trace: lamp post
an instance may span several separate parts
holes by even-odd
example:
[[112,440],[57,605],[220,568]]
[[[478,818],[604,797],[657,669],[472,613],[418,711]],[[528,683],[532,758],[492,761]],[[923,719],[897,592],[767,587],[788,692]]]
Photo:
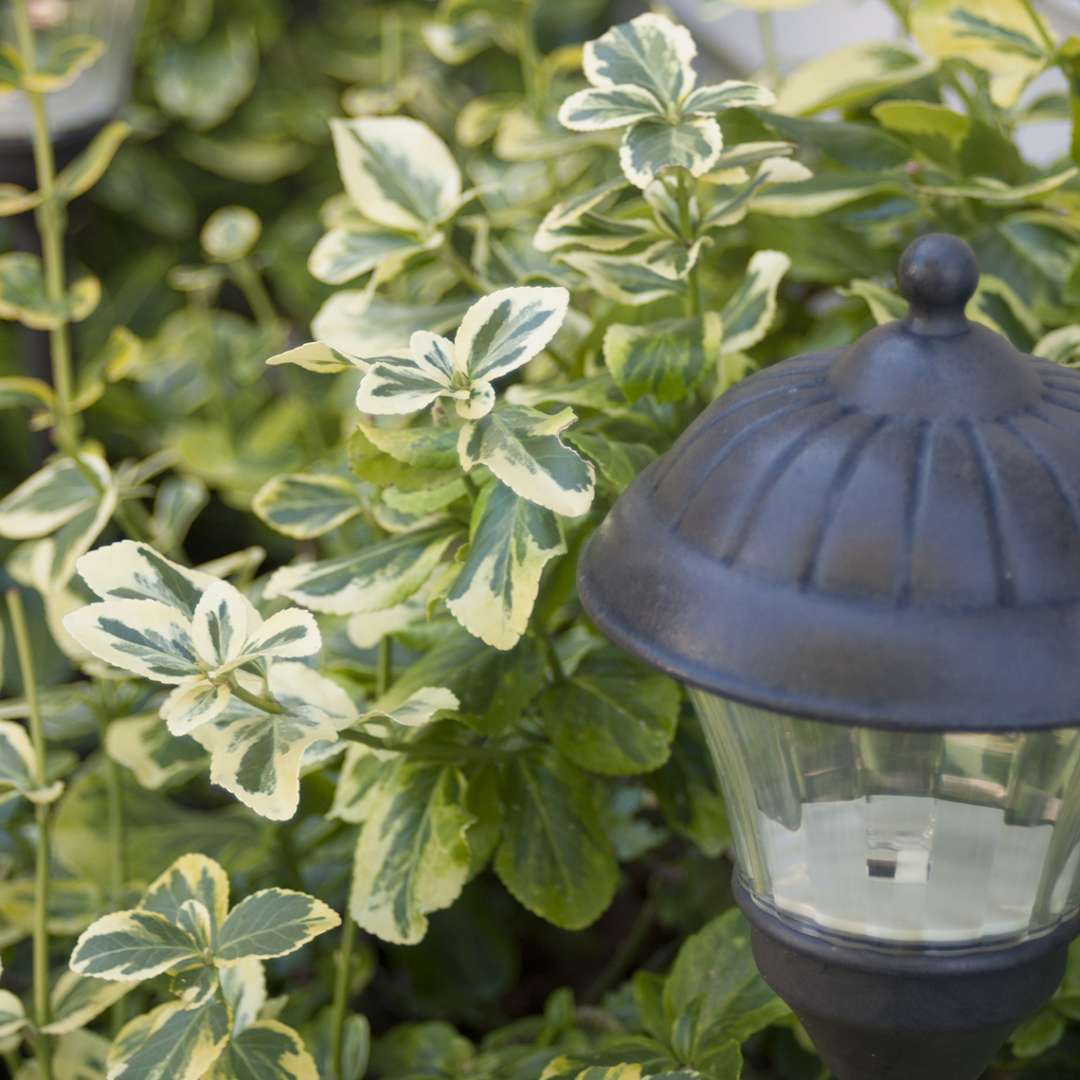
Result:
[[580,598],[599,628],[628,651],[688,684],[726,794],[737,854],[736,899],[751,923],[755,959],[764,977],[800,1017],[828,1066],[843,1080],[975,1080],[1013,1029],[1049,999],[1063,974],[1068,942],[1080,931],[1080,635],[1080,374],[1017,352],[1006,340],[963,315],[979,279],[974,254],[960,239],[933,233],[911,244],[897,272],[910,314],[844,348],[789,360],[749,377],[710,406],[620,498],[583,553],[579,576]]

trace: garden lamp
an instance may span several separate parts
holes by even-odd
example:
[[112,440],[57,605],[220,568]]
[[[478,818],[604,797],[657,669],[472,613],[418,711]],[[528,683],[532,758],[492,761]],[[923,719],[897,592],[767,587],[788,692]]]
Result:
[[961,239],[930,233],[905,250],[897,274],[910,313],[846,347],[792,359],[750,376],[707,408],[674,445],[626,490],[589,543],[579,569],[580,598],[597,625],[622,648],[689,685],[726,796],[737,851],[736,898],[751,923],[754,955],[763,977],[799,1016],[826,1063],[843,1080],[975,1080],[1014,1028],[1048,1001],[1063,975],[1068,943],[1080,930],[1080,396],[1080,373],[1016,351],[1004,338],[964,316],[979,279],[975,256]]
[[[106,123],[115,118],[127,99],[131,75],[139,0],[27,0],[28,14],[39,56],[48,56],[52,46],[75,35],[89,35],[105,43],[104,52],[91,67],[79,74],[72,84],[44,97],[51,139],[59,168],[76,156]],[[24,93],[0,93],[0,182],[15,183],[30,189],[36,186],[32,147],[33,120],[30,104]],[[16,40],[12,3],[0,3],[0,40],[10,45]]]

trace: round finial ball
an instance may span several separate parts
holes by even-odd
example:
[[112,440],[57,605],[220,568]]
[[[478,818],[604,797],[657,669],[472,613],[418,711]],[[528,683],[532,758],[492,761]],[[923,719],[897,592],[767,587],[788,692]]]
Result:
[[932,233],[921,236],[910,244],[904,252],[898,265],[897,276],[901,294],[917,309],[955,309],[961,312],[976,290],[979,278],[979,269],[975,254],[968,244],[955,236],[939,233]]

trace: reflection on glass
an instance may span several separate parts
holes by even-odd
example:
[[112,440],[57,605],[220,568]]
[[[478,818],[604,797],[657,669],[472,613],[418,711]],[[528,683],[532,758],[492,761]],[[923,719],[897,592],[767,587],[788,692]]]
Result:
[[1013,941],[1047,931],[1080,906],[1080,733],[1075,728],[1013,734],[888,732],[788,717],[691,690],[728,800],[741,872],[757,899],[780,916],[827,933],[897,943],[956,945],[994,940]]
[[[95,126],[116,114],[127,96],[138,0],[29,0],[28,12],[39,57],[46,57],[57,42],[70,35],[88,34],[105,42],[105,54],[69,86],[46,96],[46,109],[53,138]],[[30,139],[32,116],[26,96],[20,93],[0,93],[0,139]],[[0,41],[12,46],[16,40],[13,6],[10,0],[0,0]]]

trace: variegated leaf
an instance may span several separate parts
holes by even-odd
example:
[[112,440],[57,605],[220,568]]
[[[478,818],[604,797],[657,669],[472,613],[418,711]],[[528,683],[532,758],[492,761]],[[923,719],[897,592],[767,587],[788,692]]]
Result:
[[322,374],[334,374],[350,370],[357,365],[366,369],[366,364],[337,350],[322,342],[314,341],[296,347],[269,358],[266,362],[270,367],[287,364],[294,364],[306,370]]
[[70,969],[61,974],[54,984],[50,996],[50,1023],[42,1029],[48,1034],[59,1035],[75,1031],[88,1024],[126,994],[133,988],[131,983],[85,977]]
[[320,1080],[318,1070],[314,1061],[297,1032],[276,1020],[261,1020],[242,1030],[232,1038],[224,1052],[206,1076],[204,1080]]
[[101,283],[96,277],[85,276],[72,283],[63,296],[56,300],[50,299],[46,286],[41,257],[25,252],[10,252],[0,256],[0,318],[15,320],[33,330],[54,330],[68,323],[81,321],[89,316],[97,306],[101,295]]
[[43,53],[35,59],[33,71],[24,70],[20,82],[24,89],[40,93],[51,93],[70,85],[79,74],[94,64],[102,55],[105,50],[105,42],[88,34],[71,34],[60,37],[49,37]]
[[355,206],[370,220],[392,229],[426,231],[449,216],[457,207],[461,194],[461,173],[445,143],[422,122],[406,117],[373,117],[350,120],[335,119],[330,122],[338,164],[344,186]]
[[17,1034],[27,1024],[27,1018],[22,1003],[16,995],[7,990],[0,990],[0,1039],[5,1040]]
[[383,638],[401,631],[425,619],[427,615],[428,601],[424,588],[412,597],[400,604],[385,610],[354,615],[347,621],[346,632],[349,640],[356,648],[367,649],[375,647]]
[[250,958],[267,959],[284,956],[296,951],[319,935],[340,925],[340,917],[323,902],[304,893],[278,888],[268,888],[252,894],[239,903],[229,914],[221,926],[214,952],[218,964],[228,967]]
[[134,1019],[120,1031],[108,1052],[109,1080],[201,1080],[223,1051],[230,1037],[229,1012],[219,1000],[212,998],[200,1007],[186,1010],[182,1002],[171,1002]]
[[1034,355],[1067,366],[1076,366],[1080,358],[1080,324],[1073,324],[1048,333],[1037,342],[1032,351]]
[[562,442],[560,435],[576,418],[569,408],[553,416],[521,406],[503,406],[481,420],[465,426],[459,437],[459,455],[463,466],[468,472],[478,465],[484,465],[509,488],[524,498],[565,516],[575,517],[585,513],[591,504],[594,490],[594,475],[592,466]]
[[191,625],[192,638],[200,660],[211,669],[229,669],[244,653],[249,634],[249,613],[254,614],[248,601],[236,588],[227,582],[219,581],[210,586],[201,596],[193,615]]
[[[667,240],[648,246],[643,252],[611,254],[588,251],[574,251],[561,255],[562,260],[585,276],[592,287],[603,296],[621,303],[640,305],[678,293],[683,287],[681,277],[685,268],[675,256],[675,245]],[[687,250],[682,247],[684,258]]]
[[[0,500],[0,536],[11,539],[24,539],[44,536],[54,532],[100,501],[102,494],[69,457],[55,458]],[[110,479],[108,469],[98,456],[86,459],[105,485]]]
[[266,590],[267,597],[284,595],[315,611],[342,614],[384,610],[404,602],[421,587],[459,534],[455,527],[440,526],[418,532],[395,536],[364,548],[354,554],[330,560],[292,565],[278,569],[271,577]]
[[[269,690],[283,712],[269,713],[234,698],[218,719],[197,728],[191,735],[211,754],[211,781],[220,785],[256,813],[272,820],[287,820],[294,815],[299,803],[300,774],[304,753],[313,743],[336,740],[338,732],[356,721],[356,712],[344,690],[303,664],[279,660],[270,666]],[[250,678],[252,690],[261,691],[260,682],[242,673],[238,677],[243,686]]]
[[139,981],[147,979],[181,965],[195,963],[201,959],[199,944],[185,931],[159,913],[137,909],[107,914],[87,928],[78,939],[70,960],[70,968],[79,974],[102,979],[122,981]]
[[535,356],[548,344],[564,321],[569,301],[569,292],[563,287],[532,286],[503,289],[483,297],[469,308],[463,318],[454,342],[454,368],[472,381],[490,381],[517,369]]
[[78,572],[91,590],[103,600],[154,600],[178,610],[191,618],[202,594],[219,579],[207,573],[184,567],[166,558],[147,544],[125,540],[97,549],[82,557],[78,563]]
[[41,787],[37,780],[37,769],[33,747],[26,731],[20,724],[12,721],[0,721],[0,799],[4,796],[9,788],[36,803],[52,802],[62,794],[63,784],[59,782]]
[[437,231],[424,240],[413,234],[374,228],[368,229],[350,227],[332,229],[321,238],[312,251],[308,261],[308,272],[318,280],[330,284],[338,285],[346,283],[361,275],[376,271],[380,280],[386,281],[395,274],[412,255],[440,246],[446,237]]
[[605,362],[626,398],[632,402],[649,393],[661,402],[681,400],[688,393],[719,355],[723,330],[721,317],[710,311],[702,320],[678,319],[652,321],[639,326],[612,324],[605,333],[603,349]]
[[513,647],[525,632],[538,593],[540,579],[547,562],[567,551],[558,520],[550,510],[518,495],[508,487],[497,481],[485,488],[473,509],[471,532],[467,558],[447,597],[448,608],[461,625],[492,647],[505,650]]
[[427,724],[441,711],[457,711],[460,702],[454,693],[444,688],[436,687],[422,687],[409,695],[407,699],[388,711],[380,709],[378,703],[363,719],[379,717],[407,727],[419,727]]
[[181,907],[190,900],[197,901],[207,912],[215,924],[220,925],[225,919],[229,903],[229,879],[223,868],[214,860],[204,855],[191,853],[180,857],[148,887],[140,902],[140,908],[160,914],[171,922],[178,922]]
[[235,205],[220,208],[210,215],[200,232],[200,240],[203,250],[209,258],[222,262],[232,262],[245,257],[257,243],[262,227],[258,215],[248,207]]
[[694,89],[680,105],[684,114],[712,115],[725,109],[750,107],[767,108],[773,105],[776,99],[772,91],[757,84],[735,80],[728,80],[719,84],[702,86]]
[[334,795],[334,801],[327,816],[354,824],[362,822],[367,815],[369,802],[390,765],[397,758],[393,752],[380,750],[362,744],[350,743],[345,754]]
[[221,989],[233,1017],[233,1033],[238,1033],[255,1023],[267,999],[265,967],[262,961],[255,958],[249,958],[218,970]]
[[175,609],[153,600],[112,600],[92,604],[69,613],[62,622],[69,634],[93,655],[117,667],[158,682],[177,684],[202,675],[191,634],[191,623]]
[[582,219],[589,215],[597,214],[606,209],[628,185],[622,176],[602,182],[598,185],[555,205],[544,217],[534,239],[534,243],[538,250],[546,252],[565,245],[562,241],[563,235],[569,232],[584,231],[579,228]]
[[331,474],[289,474],[272,478],[256,494],[252,508],[259,518],[280,533],[296,539],[310,539],[329,532],[355,517],[364,508],[356,485],[347,478]]
[[725,354],[746,350],[760,341],[769,330],[776,312],[776,295],[781,280],[791,265],[790,257],[779,251],[757,251],[750,260],[744,279],[735,293],[724,306],[721,312],[724,333],[723,350]]
[[599,88],[591,88],[580,91],[567,98],[559,109],[558,117],[563,126],[575,131],[596,131],[622,127],[649,118],[664,120],[665,116],[664,107],[648,89],[628,84]]
[[696,47],[689,32],[663,15],[648,13],[614,27],[598,39],[587,43],[584,49],[583,65],[586,78],[595,86],[602,87],[629,84],[649,90],[665,106],[676,104],[692,87],[695,79],[692,62],[696,54]]
[[216,685],[203,678],[183,682],[173,690],[162,704],[159,718],[165,722],[168,732],[174,737],[188,734],[199,726],[219,716],[231,700],[231,690],[225,682]]
[[637,124],[626,131],[620,147],[619,160],[624,174],[635,186],[644,189],[665,169],[675,167],[686,168],[693,176],[700,176],[710,171],[718,159],[723,146],[722,133],[715,119],[710,116],[687,116],[677,123],[646,121]]
[[415,761],[403,755],[382,770],[380,780],[366,800],[367,812],[356,847],[349,913],[363,929],[393,943],[414,944],[423,939],[427,929],[427,915],[450,906],[457,899],[469,875],[470,857],[467,831],[475,818],[465,809],[466,781],[458,769],[438,763]]
[[457,464],[457,432],[452,424],[431,425],[414,423],[407,427],[383,427],[360,422],[359,427],[365,438],[378,449],[401,463],[427,469],[444,469]]
[[356,406],[362,412],[372,414],[402,414],[414,412],[427,407],[438,398],[452,393],[453,359],[453,343],[442,337],[423,330],[412,334],[410,342],[411,355],[383,357],[372,363],[362,380],[356,396]]

